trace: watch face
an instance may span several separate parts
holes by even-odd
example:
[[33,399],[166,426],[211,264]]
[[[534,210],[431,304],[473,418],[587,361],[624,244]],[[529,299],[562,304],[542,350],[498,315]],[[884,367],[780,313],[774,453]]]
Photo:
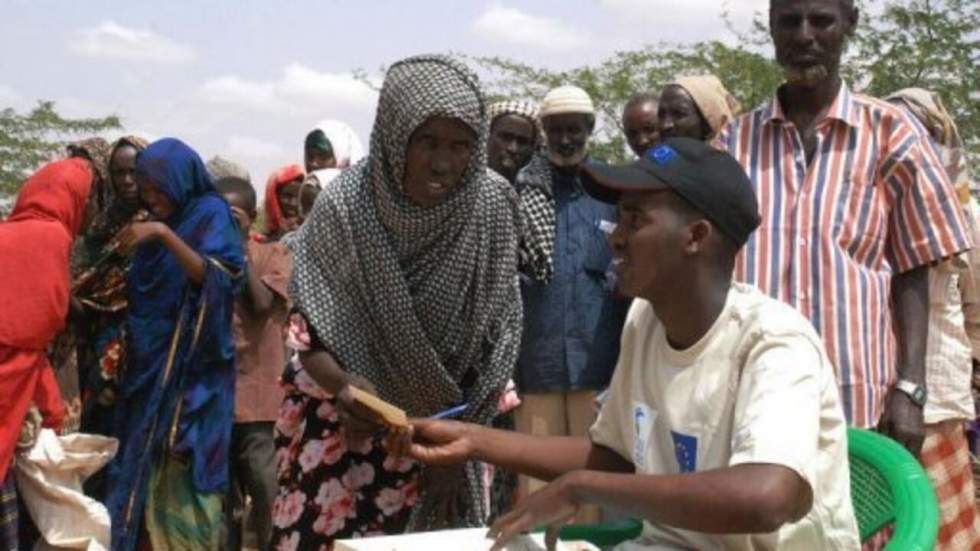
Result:
[[914,401],[920,404],[920,405],[924,405],[926,401],[926,391],[921,387],[917,387],[914,393],[913,397]]

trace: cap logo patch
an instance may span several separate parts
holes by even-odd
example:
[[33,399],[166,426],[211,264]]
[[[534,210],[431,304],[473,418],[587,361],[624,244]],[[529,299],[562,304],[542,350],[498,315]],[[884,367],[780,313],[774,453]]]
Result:
[[663,167],[678,156],[678,153],[670,145],[662,144],[649,150],[646,155],[648,159]]

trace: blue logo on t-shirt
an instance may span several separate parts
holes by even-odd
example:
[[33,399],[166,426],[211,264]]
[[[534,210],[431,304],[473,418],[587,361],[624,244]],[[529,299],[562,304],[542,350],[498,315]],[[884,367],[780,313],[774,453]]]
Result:
[[668,163],[677,157],[677,152],[670,145],[662,144],[649,150],[646,154],[648,159],[662,166]]
[[679,467],[681,473],[687,473],[696,471],[697,467],[697,452],[698,442],[696,437],[672,431],[671,434],[674,444],[675,454]]
[[634,426],[635,433],[633,443],[633,461],[638,473],[646,472],[649,467],[646,460],[652,431],[656,418],[657,414],[656,410],[651,409],[648,405],[642,402],[634,402],[633,406]]

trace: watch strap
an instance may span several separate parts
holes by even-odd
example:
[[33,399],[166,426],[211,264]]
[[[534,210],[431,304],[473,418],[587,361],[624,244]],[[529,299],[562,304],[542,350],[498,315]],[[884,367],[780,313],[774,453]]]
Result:
[[925,406],[927,393],[924,387],[908,380],[900,379],[895,383],[895,388],[909,396],[913,402],[920,406]]

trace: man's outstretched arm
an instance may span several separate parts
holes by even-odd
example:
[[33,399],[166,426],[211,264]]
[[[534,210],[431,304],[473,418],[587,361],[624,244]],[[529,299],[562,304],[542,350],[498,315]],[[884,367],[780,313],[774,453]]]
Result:
[[494,429],[478,425],[451,421],[419,419],[412,422],[414,431],[410,454],[424,463],[436,465],[450,465],[473,459],[489,463],[543,480],[552,480],[568,472],[584,469],[622,473],[633,472],[633,465],[610,449],[595,445],[586,437],[541,437]]

